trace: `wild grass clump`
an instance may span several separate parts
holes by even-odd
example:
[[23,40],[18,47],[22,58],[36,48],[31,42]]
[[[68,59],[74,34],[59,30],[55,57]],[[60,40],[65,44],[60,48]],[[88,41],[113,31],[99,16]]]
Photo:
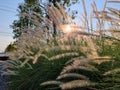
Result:
[[[120,61],[120,51],[119,44],[120,46],[119,38],[117,38],[113,35],[111,33],[111,36],[107,36],[107,34],[102,32],[104,21],[103,23],[104,19],[108,20],[107,15],[106,18],[104,12],[102,12],[102,13],[97,11],[97,7],[94,1],[92,4],[93,12],[93,16],[97,18],[98,24],[98,29],[100,30],[94,32],[90,31],[90,28],[94,26],[89,27],[87,11],[86,12],[85,4],[84,0],[82,0],[82,2],[84,10],[84,23],[83,21],[84,27],[81,27],[81,31],[74,30],[71,31],[73,32],[66,33],[63,31],[65,30],[60,27],[66,25],[66,23],[71,25],[73,30],[75,25],[76,28],[76,24],[74,24],[72,19],[71,19],[69,15],[66,14],[62,6],[58,4],[57,3],[57,7],[54,7],[53,5],[45,7],[47,8],[49,18],[47,17],[40,17],[43,21],[46,20],[44,23],[49,26],[53,26],[54,23],[57,27],[52,31],[57,30],[56,33],[51,33],[51,31],[50,27],[45,27],[42,22],[42,24],[35,21],[36,27],[38,24],[38,29],[37,27],[35,31],[33,30],[26,30],[21,36],[16,43],[17,48],[14,52],[10,53],[8,53],[13,60],[9,61],[6,61],[4,65],[9,70],[6,72],[2,74],[6,74],[10,75],[10,80],[9,82],[10,90],[113,90],[120,88],[120,65],[119,67]],[[36,19],[36,16],[31,16],[25,13],[21,15],[30,16],[33,21],[39,19]],[[111,18],[112,22],[114,22],[115,18]],[[88,31],[84,30],[85,27],[87,27]],[[106,3],[105,5],[104,8],[106,8]],[[106,2],[105,3],[109,2],[106,0]],[[94,33],[97,32],[97,34]],[[57,15],[58,17],[55,16]]]

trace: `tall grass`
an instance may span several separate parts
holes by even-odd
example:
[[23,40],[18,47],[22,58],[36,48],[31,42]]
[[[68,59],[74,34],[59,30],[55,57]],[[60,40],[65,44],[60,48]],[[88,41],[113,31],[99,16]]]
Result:
[[[120,69],[119,65],[120,63],[119,36],[118,38],[111,33],[110,39],[109,37],[108,39],[107,33],[103,33],[104,29],[102,26],[104,20],[109,21],[116,23],[116,18],[119,19],[118,17],[114,18],[108,18],[105,12],[107,3],[111,2],[107,0],[106,0],[104,8],[104,12],[99,12],[95,3],[94,1],[92,4],[93,10],[92,14],[91,19],[95,16],[96,17],[99,24],[99,31],[98,29],[99,34],[95,34],[94,32],[88,32],[89,30],[89,21],[87,13],[86,6],[84,0],[82,0],[84,10],[85,20],[84,25],[85,23],[85,27],[82,28],[81,27],[81,31],[76,31],[74,30],[71,32],[67,34],[64,33],[64,29],[61,28],[62,25],[70,24],[73,30],[74,28],[75,24],[74,23],[70,16],[66,14],[62,6],[58,4],[57,3],[57,7],[52,6],[47,6],[48,14],[49,18],[47,17],[39,16],[43,21],[45,23],[38,23],[36,16],[26,14],[22,14],[24,17],[24,15],[30,17],[35,23],[38,27],[36,30],[25,30],[21,36],[16,43],[17,50],[8,53],[13,60],[9,61],[6,61],[4,65],[8,69],[7,72],[2,73],[4,74],[11,75],[10,78],[9,84],[10,88],[10,90],[48,90],[46,89],[57,90],[108,90],[119,89],[120,87],[120,78],[119,80]],[[53,29],[50,27],[54,24],[52,23],[56,24],[57,35],[55,38],[53,35]],[[92,28],[93,27],[92,20],[90,24]],[[86,26],[88,30],[86,32],[84,29]],[[110,12],[108,14],[112,11],[109,9]]]

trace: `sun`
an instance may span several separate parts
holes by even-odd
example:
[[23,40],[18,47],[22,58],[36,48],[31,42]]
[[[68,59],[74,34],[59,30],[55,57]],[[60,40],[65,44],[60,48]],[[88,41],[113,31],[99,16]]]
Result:
[[64,28],[64,32],[69,33],[73,30],[72,29],[70,25],[66,25],[65,30]]
[[61,25],[62,32],[65,33],[71,33],[73,31],[71,25],[67,24],[68,25]]
[[63,24],[65,25],[61,25],[61,28],[62,32],[68,34],[74,32],[83,31],[84,29],[84,27],[78,25],[72,24]]
[[117,23],[120,25],[120,22]]

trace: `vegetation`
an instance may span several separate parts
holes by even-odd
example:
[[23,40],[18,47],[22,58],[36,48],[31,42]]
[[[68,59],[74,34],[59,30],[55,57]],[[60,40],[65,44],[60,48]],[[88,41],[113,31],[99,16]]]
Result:
[[43,12],[42,11],[40,7],[39,8],[38,0],[24,0],[25,3],[24,4],[20,4],[18,7],[19,16],[18,14],[19,18],[19,20],[14,20],[13,24],[11,26],[13,30],[14,36],[14,38],[17,38],[22,34],[23,30],[28,29],[32,29],[33,28],[34,29],[35,28],[35,24],[30,20],[31,19],[25,16],[21,16],[20,14],[25,13],[27,13],[31,15],[32,14],[33,16],[34,12],[39,13]]
[[[13,24],[11,26],[13,30],[14,36],[14,38],[17,38],[21,36],[22,32],[26,32],[26,30],[35,30],[36,26],[37,27],[35,23],[36,22],[33,22],[29,16],[30,15],[36,16],[38,20],[36,20],[40,22],[38,23],[43,23],[43,20],[39,18],[41,17],[39,16],[44,16],[49,18],[46,11],[47,11],[47,9],[45,5],[44,4],[50,5],[49,4],[51,3],[55,6],[57,6],[56,2],[57,4],[57,2],[63,4],[64,7],[68,6],[72,6],[71,5],[76,3],[77,2],[79,1],[77,0],[73,0],[72,2],[69,0],[48,0],[48,3],[41,3],[45,1],[43,0],[24,0],[25,3],[19,5],[18,8],[18,18],[19,18],[18,20],[14,20]],[[28,16],[24,15],[21,15],[25,13],[26,13],[28,14]],[[56,32],[54,28],[54,33]],[[36,15],[37,13],[37,17]]]
[[15,50],[16,50],[15,43],[10,43],[5,50],[5,52],[11,52]]
[[[84,11],[83,18],[83,26],[77,26],[69,15],[66,14],[62,5],[56,3],[56,6],[52,5],[50,6],[48,5],[46,9],[48,17],[41,16],[35,13],[35,15],[24,13],[20,15],[22,15],[31,18],[32,22],[37,26],[34,30],[30,30],[21,33],[23,34],[17,40],[16,45],[17,49],[11,52],[8,52],[8,54],[12,60],[4,62],[2,66],[8,70],[1,75],[10,75],[10,81],[8,82],[10,90],[119,90],[120,88],[120,48],[119,27],[118,22],[120,19],[118,16],[119,14],[117,10],[113,8],[107,7],[107,3],[117,3],[120,1],[112,1],[106,0],[103,11],[97,11],[97,7],[94,1],[92,4],[93,11],[92,16],[89,20],[84,0],[82,0],[83,7]],[[93,26],[92,19],[95,18],[98,24],[96,28],[99,29],[94,31],[91,30]],[[109,23],[110,21],[109,27],[113,26],[113,30],[109,30],[104,29],[105,22]],[[51,25],[52,27],[54,22],[56,30],[56,36],[54,37],[52,36],[54,32],[53,27],[51,30]],[[64,27],[69,26],[73,29],[68,28],[69,32]],[[43,22],[41,24],[39,21],[40,18]],[[109,36],[107,32],[111,33]],[[79,27],[78,29],[74,28]],[[87,27],[87,30],[84,29]],[[78,30],[80,28],[81,31]]]

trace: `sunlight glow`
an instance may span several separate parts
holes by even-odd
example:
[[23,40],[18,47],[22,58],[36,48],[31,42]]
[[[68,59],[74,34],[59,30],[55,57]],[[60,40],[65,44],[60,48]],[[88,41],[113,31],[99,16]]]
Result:
[[63,24],[65,25],[61,25],[62,32],[67,34],[78,31],[83,31],[85,29],[83,27],[78,25],[72,24],[65,24],[67,25]]
[[120,22],[117,23],[120,25]]
[[62,25],[61,28],[63,32],[64,33],[71,33],[72,31],[71,25],[67,24],[69,25]]

